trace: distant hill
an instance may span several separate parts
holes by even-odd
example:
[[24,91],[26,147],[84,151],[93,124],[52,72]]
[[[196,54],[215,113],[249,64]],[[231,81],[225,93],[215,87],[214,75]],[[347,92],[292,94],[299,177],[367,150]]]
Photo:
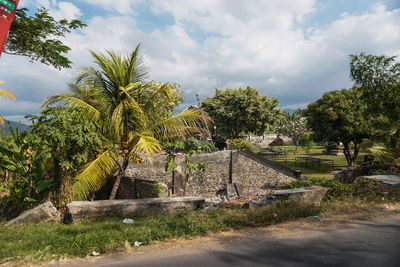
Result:
[[[18,122],[13,121],[9,121],[5,120],[5,124],[4,125],[0,125],[0,129],[8,131],[9,130],[8,127],[7,122],[11,122],[10,123],[13,129],[16,129],[18,124]],[[22,123],[20,123],[19,130],[22,131],[23,131],[29,127],[30,126]]]
[[285,108],[282,110],[287,113],[291,114],[297,111],[297,109]]

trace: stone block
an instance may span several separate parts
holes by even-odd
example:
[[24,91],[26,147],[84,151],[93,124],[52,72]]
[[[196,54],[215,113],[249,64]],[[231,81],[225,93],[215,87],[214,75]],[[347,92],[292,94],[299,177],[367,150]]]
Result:
[[67,206],[72,216],[73,220],[92,217],[119,216],[117,217],[125,216],[129,218],[164,214],[171,214],[180,211],[192,210],[201,208],[205,200],[203,197],[175,197],[173,198],[156,198],[138,199],[116,200],[83,201],[74,201],[68,204]]
[[12,226],[10,225],[20,224],[28,222],[36,223],[41,222],[43,222],[55,220],[59,217],[57,210],[54,206],[50,201],[48,201],[34,208],[23,213],[17,217],[7,222],[7,225]]
[[307,202],[311,202],[317,204],[321,202],[323,198],[326,194],[328,190],[329,189],[321,186],[309,186],[311,187],[298,188],[282,190],[275,190],[271,192],[272,196],[279,200],[301,200]]

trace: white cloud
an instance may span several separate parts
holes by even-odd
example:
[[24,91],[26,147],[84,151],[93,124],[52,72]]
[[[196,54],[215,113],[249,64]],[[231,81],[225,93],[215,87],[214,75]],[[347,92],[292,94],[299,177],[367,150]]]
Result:
[[[400,9],[387,11],[384,5],[378,3],[361,15],[344,14],[330,24],[304,29],[302,21],[316,13],[322,5],[312,0],[286,1],[217,1],[213,0],[193,1],[179,1],[175,0],[151,1],[151,10],[156,14],[168,12],[174,16],[176,24],[149,33],[141,30],[135,17],[129,16],[138,5],[142,5],[144,1],[109,1],[79,0],[108,9],[112,9],[121,13],[110,17],[96,16],[87,21],[88,26],[81,31],[72,33],[65,39],[65,43],[72,48],[69,57],[74,63],[74,69],[60,72],[37,63],[31,64],[24,58],[4,56],[0,65],[0,78],[7,81],[7,89],[15,88],[18,99],[27,101],[33,98],[36,104],[44,96],[63,91],[78,67],[90,65],[92,61],[88,49],[102,52],[109,48],[126,53],[133,50],[141,42],[146,63],[151,70],[153,79],[160,82],[173,81],[182,85],[188,105],[195,102],[196,92],[201,98],[214,95],[214,88],[236,87],[249,85],[259,89],[262,94],[278,96],[282,106],[295,107],[302,106],[320,97],[324,91],[352,86],[348,76],[348,55],[364,51],[375,54],[400,55]],[[60,5],[68,2],[47,1],[49,5],[70,11],[71,16],[79,16],[79,12],[71,5]],[[194,37],[197,32],[204,33],[203,41],[196,41]],[[26,88],[31,89],[37,97],[32,97]]]

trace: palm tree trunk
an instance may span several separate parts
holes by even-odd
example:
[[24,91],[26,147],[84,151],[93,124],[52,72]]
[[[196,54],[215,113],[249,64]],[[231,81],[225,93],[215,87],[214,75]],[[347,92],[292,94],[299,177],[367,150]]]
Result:
[[114,184],[112,190],[110,194],[109,200],[114,200],[116,196],[119,186],[123,176],[124,176],[125,172],[126,169],[129,163],[129,159],[128,157],[124,157],[123,163],[119,170]]

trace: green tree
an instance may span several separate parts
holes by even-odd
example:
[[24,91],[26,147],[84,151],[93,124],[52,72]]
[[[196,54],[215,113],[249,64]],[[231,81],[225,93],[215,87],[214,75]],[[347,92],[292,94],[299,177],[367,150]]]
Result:
[[297,112],[290,114],[286,114],[286,115],[285,119],[281,120],[283,121],[276,129],[277,133],[287,136],[292,139],[296,147],[295,153],[296,152],[297,153],[298,148],[301,137],[305,135],[308,131],[306,119],[303,117]]
[[246,88],[232,89],[231,88],[223,90],[216,89],[215,95],[211,98],[209,97],[201,103],[202,107],[213,120],[217,127],[217,131],[228,137],[237,138],[241,132],[252,133],[259,135],[263,134],[269,125],[276,125],[281,110],[276,108],[279,103],[278,99],[271,97],[261,96],[256,89],[249,87]]
[[38,61],[47,65],[51,65],[58,69],[65,68],[70,68],[72,62],[64,55],[71,49],[59,40],[72,30],[87,26],[77,19],[69,21],[64,19],[58,21],[48,14],[48,10],[44,8],[39,8],[33,16],[28,16],[28,9],[24,8],[21,9],[17,9],[9,33],[3,52],[7,54],[24,56],[29,57],[31,61]]
[[396,57],[388,57],[383,55],[379,56],[362,53],[359,55],[350,55],[350,77],[355,83],[355,85],[360,87],[363,99],[367,105],[369,113],[373,114],[375,129],[380,129],[374,133],[374,139],[385,141],[386,151],[389,155],[385,158],[390,158],[400,160],[400,62],[398,62]]
[[116,174],[116,179],[110,195],[110,200],[115,198],[120,182],[130,161],[147,155],[151,156],[161,151],[161,141],[169,139],[183,137],[187,134],[198,129],[199,125],[203,122],[203,115],[197,110],[186,110],[172,117],[173,108],[181,101],[181,95],[177,84],[167,83],[158,84],[151,82],[145,82],[148,72],[144,65],[138,46],[129,56],[122,56],[118,53],[110,52],[106,54],[99,54],[91,51],[98,69],[90,68],[83,68],[77,79],[77,84],[75,92],[54,96],[49,99],[46,104],[52,104],[58,101],[62,102],[69,106],[78,106],[84,108],[92,118],[100,121],[104,133],[111,145],[93,161],[84,166],[75,178],[74,191],[77,198],[85,199],[89,192],[100,189],[109,175]]
[[106,139],[99,132],[99,125],[88,119],[84,110],[72,107],[68,108],[54,107],[56,108],[46,108],[38,116],[32,115],[28,116],[32,123],[31,128],[25,138],[26,148],[32,151],[33,166],[46,164],[38,183],[47,182],[48,187],[52,192],[60,206],[64,206],[72,200],[72,190],[73,178],[84,164],[91,160],[95,159],[97,155],[102,153],[106,144]]
[[[358,155],[360,149],[360,145],[364,138],[370,138],[372,130],[370,127],[370,118],[366,112],[367,108],[365,104],[361,99],[361,91],[356,87],[349,90],[345,89],[332,91],[326,93],[318,100],[308,105],[308,109],[303,112],[307,119],[308,126],[312,129],[314,138],[319,141],[332,141],[338,144],[339,142],[343,143],[344,148],[344,152],[348,165],[352,166]],[[353,146],[351,150],[351,142]]]
[[86,114],[82,110],[75,108],[61,108],[57,107],[44,109],[39,115],[29,115],[32,125],[30,129],[21,133],[18,129],[14,130],[9,124],[10,136],[0,141],[0,169],[5,170],[9,173],[8,185],[10,205],[18,209],[26,207],[29,203],[38,202],[50,198],[59,206],[64,207],[72,198],[72,179],[80,168],[87,162],[93,159],[102,152],[105,139],[99,134],[98,127],[93,121],[87,119]]
[[[8,90],[0,88],[0,98],[4,98],[3,97],[14,100],[15,102],[16,98],[12,92]],[[2,116],[0,114],[0,125],[3,125],[4,124],[4,120]],[[0,84],[5,83],[2,81],[0,81]]]

